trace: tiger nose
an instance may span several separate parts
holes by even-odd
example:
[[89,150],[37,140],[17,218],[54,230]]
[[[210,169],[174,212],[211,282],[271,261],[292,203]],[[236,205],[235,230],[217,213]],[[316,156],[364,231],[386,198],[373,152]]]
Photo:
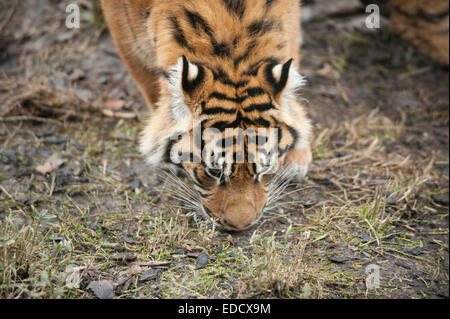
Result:
[[251,226],[258,220],[262,213],[262,211],[258,211],[253,206],[252,209],[243,209],[245,208],[239,205],[234,206],[228,207],[222,212],[223,220],[225,225],[233,230],[240,231],[247,229]]

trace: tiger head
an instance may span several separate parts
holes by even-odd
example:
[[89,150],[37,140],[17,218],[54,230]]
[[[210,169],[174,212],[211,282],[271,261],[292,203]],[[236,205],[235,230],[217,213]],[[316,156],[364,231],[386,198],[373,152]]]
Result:
[[151,165],[158,166],[175,165],[187,174],[193,186],[187,185],[174,175],[170,180],[180,187],[175,196],[184,201],[187,207],[208,214],[228,230],[244,230],[255,224],[266,210],[270,209],[274,199],[292,175],[287,154],[308,144],[310,124],[296,97],[296,91],[303,83],[303,79],[294,68],[292,59],[284,63],[272,59],[262,60],[238,74],[230,74],[219,67],[212,67],[203,63],[191,62],[183,55],[170,72],[161,99],[144,130],[141,142],[141,150]]

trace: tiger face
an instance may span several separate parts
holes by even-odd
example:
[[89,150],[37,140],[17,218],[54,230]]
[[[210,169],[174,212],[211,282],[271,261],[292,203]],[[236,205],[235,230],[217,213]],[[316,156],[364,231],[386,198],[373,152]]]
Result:
[[[304,81],[294,68],[292,59],[283,63],[272,59],[263,60],[236,74],[225,73],[220,67],[197,61],[190,61],[183,55],[171,69],[166,83],[167,97],[155,111],[161,113],[152,115],[141,139],[141,150],[152,166],[175,166],[184,171],[191,181],[189,185],[180,185],[179,196],[189,208],[206,213],[228,230],[240,231],[249,228],[259,220],[265,211],[270,210],[274,201],[291,178],[301,178],[305,175],[311,158],[308,144],[310,125],[297,98],[297,92]],[[173,178],[179,185],[181,180]]]

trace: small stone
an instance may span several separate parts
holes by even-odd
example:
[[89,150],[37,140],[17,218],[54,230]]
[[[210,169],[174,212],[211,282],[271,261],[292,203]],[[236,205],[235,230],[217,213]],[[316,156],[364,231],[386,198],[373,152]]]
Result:
[[124,239],[125,242],[129,244],[135,244],[135,242],[136,242],[134,238],[130,236],[126,236]]
[[365,241],[368,242],[372,241],[372,238],[365,232],[361,231],[359,234],[360,238],[361,238]]
[[440,204],[444,205],[448,205],[449,203],[449,193],[445,194],[437,195],[432,195],[433,200],[437,203]]
[[336,263],[337,263],[341,264],[346,262],[347,260],[347,259],[337,256],[328,256],[328,258],[331,262]]
[[197,264],[195,268],[195,270],[201,269],[205,268],[208,262],[208,255],[206,253],[202,252],[200,252],[197,257]]
[[107,280],[102,280],[100,281],[93,281],[89,284],[87,288],[92,290],[97,297],[101,299],[112,299],[116,297],[114,293],[114,287],[112,282]]
[[417,248],[416,248],[410,251],[411,254],[415,256],[419,256],[419,255],[423,254],[423,249],[419,247]]
[[185,253],[185,252],[184,248],[180,247],[179,247],[175,250],[174,255],[184,255]]

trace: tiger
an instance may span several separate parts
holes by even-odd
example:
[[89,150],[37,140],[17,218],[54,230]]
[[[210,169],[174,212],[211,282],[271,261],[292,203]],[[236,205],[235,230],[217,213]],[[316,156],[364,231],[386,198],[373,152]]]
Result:
[[[140,137],[139,148],[147,163],[153,167],[176,167],[186,175],[192,186],[182,185],[187,203],[197,211],[206,214],[226,230],[243,231],[258,223],[264,213],[272,208],[274,200],[291,180],[300,181],[307,173],[312,159],[311,146],[312,126],[300,94],[305,80],[299,73],[300,61],[301,9],[299,0],[101,0],[104,16],[115,45],[150,109],[150,113]],[[202,136],[197,140],[195,131],[205,132],[213,131],[214,138],[209,142]],[[190,160],[176,160],[181,153],[187,153]],[[237,130],[236,136],[226,135],[229,130]],[[210,155],[202,149],[212,145]]]

